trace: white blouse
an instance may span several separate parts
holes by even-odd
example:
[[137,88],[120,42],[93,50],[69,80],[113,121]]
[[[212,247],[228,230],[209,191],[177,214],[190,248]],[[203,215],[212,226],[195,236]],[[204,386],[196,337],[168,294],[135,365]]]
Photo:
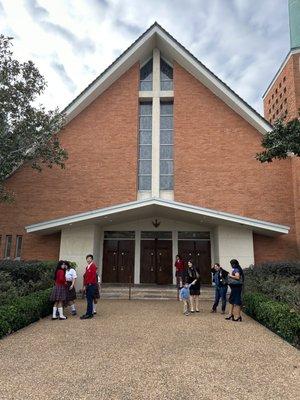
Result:
[[77,278],[77,274],[75,270],[76,269],[70,268],[68,271],[67,269],[65,275],[66,281],[69,281],[72,282],[74,278],[75,279]]

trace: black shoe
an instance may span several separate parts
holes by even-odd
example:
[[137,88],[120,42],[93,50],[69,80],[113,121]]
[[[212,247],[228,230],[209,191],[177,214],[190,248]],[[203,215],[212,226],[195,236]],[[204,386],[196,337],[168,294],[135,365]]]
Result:
[[213,309],[212,308],[211,313],[216,313],[216,311],[217,310]]
[[235,319],[233,317],[233,321],[238,322],[238,321],[242,322],[242,317],[240,316],[239,318]]
[[77,314],[76,310],[72,310],[74,311],[71,311],[71,313],[73,316],[77,315]]
[[82,319],[88,319],[93,318],[93,315],[85,315],[87,314],[83,315],[79,318]]
[[234,320],[234,316],[232,314],[227,317],[224,318],[227,320]]

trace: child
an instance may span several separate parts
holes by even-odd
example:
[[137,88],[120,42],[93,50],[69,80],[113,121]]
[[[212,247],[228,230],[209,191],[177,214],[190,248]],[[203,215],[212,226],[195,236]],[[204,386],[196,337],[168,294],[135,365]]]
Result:
[[66,304],[71,306],[71,313],[72,315],[76,315],[76,309],[75,305],[76,295],[75,285],[77,277],[77,274],[74,268],[72,268],[70,262],[66,261],[65,260],[66,269],[65,278],[66,276],[67,288],[67,300]]
[[[64,261],[59,261],[56,269],[54,278],[55,282],[55,286],[54,286],[50,297],[50,301],[54,302],[52,319],[55,320],[57,319],[66,321],[67,317],[63,315],[63,303],[65,303],[67,298],[66,282],[65,275],[66,266]],[[58,310],[59,316],[58,318],[56,314]]]
[[183,301],[183,312],[187,317],[190,313],[190,293],[189,288],[196,283],[196,280],[194,280],[191,284],[185,283],[183,287],[181,289],[179,294],[180,300],[181,301]]

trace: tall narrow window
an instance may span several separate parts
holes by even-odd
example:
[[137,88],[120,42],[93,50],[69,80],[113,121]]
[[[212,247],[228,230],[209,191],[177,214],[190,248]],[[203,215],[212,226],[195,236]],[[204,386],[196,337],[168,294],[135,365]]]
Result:
[[21,255],[22,245],[22,237],[21,235],[17,235],[16,240],[15,259],[16,258],[20,259]]
[[173,102],[161,102],[160,109],[160,190],[173,190]]
[[12,239],[12,235],[7,235],[6,237],[4,253],[4,258],[10,258],[11,254]]
[[173,90],[173,68],[166,62],[161,58],[160,61],[160,84],[161,90]]
[[139,146],[138,169],[138,190],[151,190],[152,164],[152,102],[144,102],[140,104],[139,129]]
[[140,70],[140,90],[143,91],[152,91],[153,70],[153,59],[152,59],[146,63]]

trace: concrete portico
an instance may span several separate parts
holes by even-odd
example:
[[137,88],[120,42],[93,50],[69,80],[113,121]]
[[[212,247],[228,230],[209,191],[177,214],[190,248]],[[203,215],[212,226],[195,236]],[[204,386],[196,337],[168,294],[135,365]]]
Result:
[[[271,236],[288,233],[289,228],[285,226],[247,218],[235,215],[202,208],[167,200],[157,199],[148,199],[119,205],[76,215],[56,220],[48,221],[27,227],[27,232],[36,232],[45,234],[61,230],[60,258],[75,261],[78,266],[79,280],[81,281],[85,263],[86,254],[93,253],[102,275],[104,239],[104,232],[131,232],[134,243],[134,270],[132,278],[135,284],[140,284],[141,258],[141,232],[168,233],[172,244],[172,266],[174,266],[175,257],[178,252],[178,232],[198,233],[201,237],[201,232],[208,234],[207,239],[200,239],[210,242],[210,251],[211,263],[218,262],[225,268],[229,268],[229,260],[236,257],[244,268],[254,263],[253,232]],[[175,283],[175,272],[173,268],[173,283]]]

